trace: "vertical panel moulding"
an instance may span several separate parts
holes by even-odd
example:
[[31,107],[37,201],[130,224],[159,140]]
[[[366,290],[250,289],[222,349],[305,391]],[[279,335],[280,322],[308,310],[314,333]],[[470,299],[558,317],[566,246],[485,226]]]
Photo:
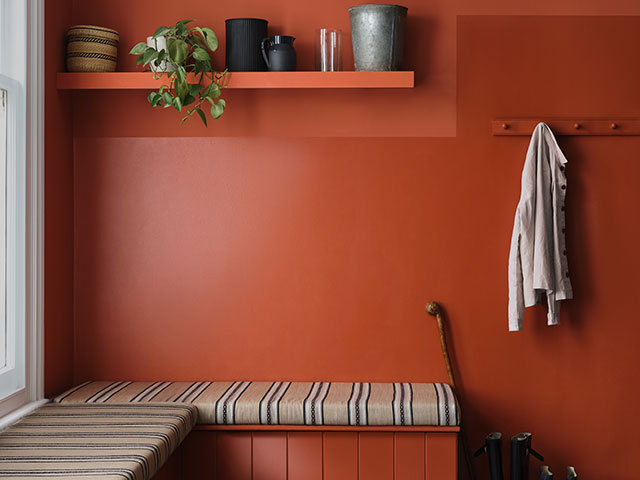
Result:
[[395,457],[394,461],[395,473],[395,480],[425,480],[425,433],[395,433]]
[[359,478],[363,480],[392,480],[394,477],[394,448],[393,433],[381,432],[360,432],[358,436],[359,438],[358,460],[359,468]]
[[426,480],[457,480],[457,453],[458,449],[457,444],[457,433],[428,433],[425,438],[426,476]]
[[251,480],[252,476],[252,436],[251,432],[219,432],[217,439],[217,460],[216,465],[217,479],[222,480]]
[[360,435],[359,431],[357,435],[356,454],[356,461],[357,475],[357,479],[360,480],[361,476],[360,461]]
[[324,432],[324,457],[323,462],[324,476],[324,480],[358,480],[358,435],[354,432]]
[[323,480],[323,432],[289,432],[287,438],[287,452],[288,480]]
[[170,456],[160,469],[153,475],[154,479],[161,480],[177,480],[181,478],[180,465],[180,455],[179,457],[180,449],[174,453],[174,454]]
[[252,476],[253,480],[287,480],[287,436],[286,432],[253,432],[253,451],[252,456],[253,474]]
[[216,476],[217,436],[217,432],[213,431],[192,431],[186,438],[181,446],[181,471],[183,480],[200,479],[215,480]]

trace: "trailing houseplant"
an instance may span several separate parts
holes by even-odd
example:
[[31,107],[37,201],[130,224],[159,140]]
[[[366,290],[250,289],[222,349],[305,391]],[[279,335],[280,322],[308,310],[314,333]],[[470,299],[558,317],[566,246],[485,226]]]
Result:
[[[137,56],[136,65],[151,66],[157,79],[167,75],[168,83],[148,95],[148,101],[154,107],[161,106],[165,108],[173,107],[180,112],[187,109],[182,121],[183,122],[196,113],[207,126],[207,117],[204,110],[208,109],[211,116],[214,120],[223,115],[226,105],[225,99],[220,98],[225,79],[226,71],[218,72],[212,67],[211,56],[218,46],[218,40],[213,30],[207,27],[187,27],[194,20],[180,20],[172,27],[160,26],[152,36],[152,47],[144,42],[137,43],[129,53]],[[166,49],[158,46],[157,40],[161,37],[166,38]],[[174,68],[162,68],[169,64]]]

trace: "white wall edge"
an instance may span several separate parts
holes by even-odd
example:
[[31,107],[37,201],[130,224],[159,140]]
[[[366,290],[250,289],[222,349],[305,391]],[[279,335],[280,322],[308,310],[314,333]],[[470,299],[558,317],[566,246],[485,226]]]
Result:
[[27,226],[27,296],[28,352],[28,383],[30,400],[39,400],[44,398],[44,184],[44,0],[29,0],[27,10],[27,46],[28,50],[27,75],[27,156],[28,160],[27,181],[27,204],[29,220]]
[[0,418],[0,431],[5,429],[9,427],[27,415],[49,402],[49,399],[43,399],[41,400],[35,401],[28,403],[8,414]]

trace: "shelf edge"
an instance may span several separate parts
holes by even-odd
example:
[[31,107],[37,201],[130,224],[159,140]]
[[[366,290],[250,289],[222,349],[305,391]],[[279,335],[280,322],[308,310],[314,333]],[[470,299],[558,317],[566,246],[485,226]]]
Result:
[[[414,71],[376,72],[304,72],[230,72],[227,87],[234,89],[317,89],[354,88],[358,89],[367,88],[414,88]],[[115,72],[111,73],[57,73],[57,90],[153,90],[159,88],[165,79],[155,79],[151,73],[145,72]]]

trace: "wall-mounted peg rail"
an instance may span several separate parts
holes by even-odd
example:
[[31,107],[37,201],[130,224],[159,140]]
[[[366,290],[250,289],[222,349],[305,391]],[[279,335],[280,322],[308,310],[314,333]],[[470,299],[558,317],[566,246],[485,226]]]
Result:
[[492,121],[492,129],[493,135],[531,135],[539,122],[545,122],[556,135],[589,135],[593,136],[618,135],[625,136],[640,135],[640,118],[583,119],[556,119],[534,118],[507,118],[503,119],[497,119]]

